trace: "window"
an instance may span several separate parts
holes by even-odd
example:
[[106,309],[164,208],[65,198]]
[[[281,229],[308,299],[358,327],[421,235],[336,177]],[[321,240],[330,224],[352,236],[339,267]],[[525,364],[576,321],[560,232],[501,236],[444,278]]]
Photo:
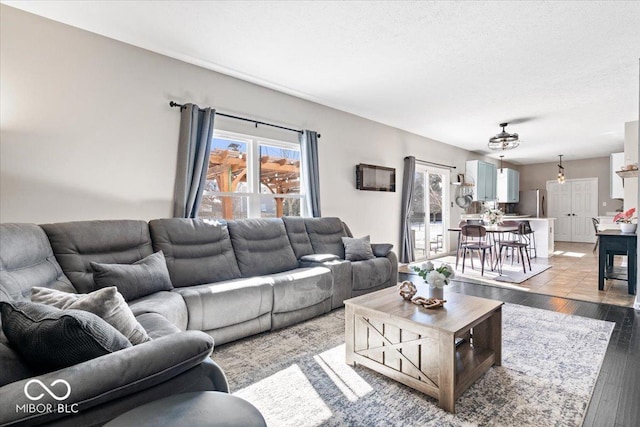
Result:
[[263,139],[229,132],[215,131],[212,143],[207,180],[198,216],[206,220],[257,218],[269,218],[285,216],[303,216],[304,196],[301,185],[300,145],[295,143]]

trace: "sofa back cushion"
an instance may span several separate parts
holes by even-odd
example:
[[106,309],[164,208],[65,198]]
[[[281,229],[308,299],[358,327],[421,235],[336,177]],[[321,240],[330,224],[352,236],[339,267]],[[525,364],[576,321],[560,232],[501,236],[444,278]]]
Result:
[[98,289],[93,278],[93,271],[89,263],[94,262],[110,264],[132,264],[152,254],[153,250],[147,222],[138,220],[109,220],[105,221],[84,221],[50,224],[46,224],[41,226],[47,234],[55,255],[63,270],[72,283],[79,292],[88,293]]
[[294,252],[295,256],[299,259],[304,256],[313,254],[313,248],[306,229],[305,223],[305,219],[301,217],[282,217],[290,243]]
[[63,272],[54,255],[50,244],[44,231],[38,226],[34,224],[8,224],[0,224],[0,301],[29,300],[32,286],[36,286],[61,290],[67,292],[77,292]]
[[284,225],[281,219],[247,219],[228,222],[229,233],[240,271],[243,277],[250,277],[260,275],[277,273],[298,268],[297,259],[289,242]]
[[210,224],[198,219],[171,218],[153,220],[149,222],[149,227],[154,249],[164,253],[172,283],[176,287],[180,287],[211,283],[242,277],[235,256],[227,227],[220,224]]
[[343,223],[339,218],[333,217],[326,217],[324,218],[305,218],[305,225],[314,253],[319,254],[333,254],[343,259],[345,258],[345,252],[342,237],[348,237],[343,227]]

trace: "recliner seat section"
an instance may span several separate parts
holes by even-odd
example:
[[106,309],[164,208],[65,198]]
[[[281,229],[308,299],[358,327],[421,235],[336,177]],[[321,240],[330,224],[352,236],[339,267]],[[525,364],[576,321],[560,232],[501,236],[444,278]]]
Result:
[[272,329],[284,327],[330,311],[333,286],[331,271],[323,267],[307,267],[299,268],[297,259],[289,241],[283,221],[279,219],[249,219],[228,222],[229,233],[239,267],[243,277],[259,275],[264,275],[273,288]]
[[[398,269],[397,255],[390,250],[379,253],[375,249],[382,249],[382,245],[373,244],[375,259],[359,261],[344,261],[345,255],[342,237],[353,237],[347,226],[338,217],[312,218],[284,217],[283,220],[289,239],[301,266],[314,266],[321,265],[328,268],[332,271],[334,286],[334,292],[332,298],[332,309],[344,305],[344,300],[370,292],[393,286],[397,283]],[[337,259],[322,260],[314,257],[322,254],[335,255]]]
[[154,251],[162,250],[165,256],[170,277],[175,288],[173,293],[181,296],[186,304],[188,315],[187,329],[203,330],[212,336],[216,343],[220,344],[247,336],[270,330],[273,301],[272,289],[267,280],[258,277],[242,278],[236,259],[227,227],[223,224],[210,224],[200,220],[173,218],[149,221],[149,229],[152,237]]

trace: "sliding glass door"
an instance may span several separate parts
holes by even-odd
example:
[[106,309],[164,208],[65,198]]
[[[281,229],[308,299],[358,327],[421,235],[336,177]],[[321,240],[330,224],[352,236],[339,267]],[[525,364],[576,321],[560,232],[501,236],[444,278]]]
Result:
[[447,233],[449,213],[449,170],[426,166],[417,164],[416,166],[414,194],[411,217],[411,234],[416,260],[429,259],[438,257],[448,253],[448,244]]

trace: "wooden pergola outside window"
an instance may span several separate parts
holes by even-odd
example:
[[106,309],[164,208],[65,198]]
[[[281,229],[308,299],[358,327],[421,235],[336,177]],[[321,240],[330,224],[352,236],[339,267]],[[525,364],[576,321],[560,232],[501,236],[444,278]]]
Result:
[[[248,171],[250,167],[245,151],[238,149],[240,145],[231,143],[228,148],[213,148],[210,153],[207,180],[208,181],[200,210],[199,216],[204,218],[217,219],[223,218],[229,220],[245,216],[241,213],[243,204],[247,202],[249,195],[241,189],[248,187]],[[259,144],[259,174],[260,194],[279,195],[289,195],[300,194],[300,167],[299,152],[287,149],[281,149]],[[299,214],[300,198],[282,197],[271,197],[275,203],[275,216],[279,217],[292,212]],[[228,142],[222,139],[219,143]],[[261,198],[261,202],[269,203]],[[286,155],[292,153],[291,157]]]

